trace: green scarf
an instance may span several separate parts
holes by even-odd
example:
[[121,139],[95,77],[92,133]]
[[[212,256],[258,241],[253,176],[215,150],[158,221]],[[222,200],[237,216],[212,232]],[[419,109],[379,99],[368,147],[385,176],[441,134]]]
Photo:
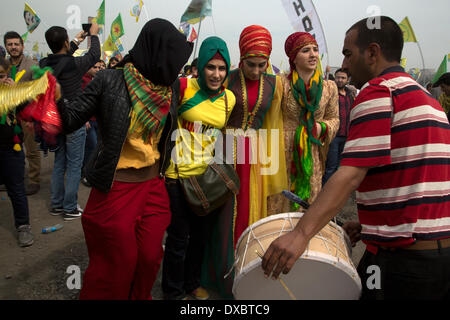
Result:
[[130,114],[131,118],[130,132],[136,131],[142,134],[143,141],[149,141],[152,134],[158,134],[164,127],[170,108],[172,93],[171,87],[152,84],[148,79],[144,78],[132,64],[128,62],[123,70],[132,105]]
[[[320,140],[312,136],[312,131],[315,125],[314,113],[318,109],[322,95],[323,87],[323,79],[317,68],[310,81],[308,91],[303,80],[298,75],[296,70],[293,71],[291,82],[290,84],[294,98],[300,104],[300,124],[297,128],[295,133],[294,150],[291,168],[291,191],[304,200],[309,199],[311,190],[310,179],[313,173],[314,164],[312,156],[311,143],[321,145]],[[299,208],[299,204],[293,204],[295,210]],[[308,95],[310,99],[308,103]]]
[[[227,77],[230,69],[230,59],[228,49],[225,42],[221,38],[213,36],[214,37],[209,37],[203,41],[199,51],[198,64],[199,76],[197,80],[200,90],[190,99],[185,102],[178,111],[178,116],[194,107],[209,99],[214,102],[225,94],[225,89],[223,86],[217,90],[213,90],[209,89],[206,82],[204,70],[207,64],[218,51],[224,59],[227,66]],[[224,80],[225,82],[226,76]]]
[[199,74],[198,81],[200,88],[204,91],[210,96],[214,96],[218,94],[223,95],[223,87],[215,91],[212,90],[207,87],[204,70],[209,61],[210,61],[217,52],[221,54],[224,59],[227,66],[227,77],[230,69],[230,58],[228,49],[226,43],[222,39],[218,37],[212,36],[204,40],[200,48],[198,59],[198,70]]

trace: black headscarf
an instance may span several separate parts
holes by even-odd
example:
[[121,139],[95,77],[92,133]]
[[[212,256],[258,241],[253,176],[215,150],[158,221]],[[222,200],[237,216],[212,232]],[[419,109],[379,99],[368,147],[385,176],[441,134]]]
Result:
[[163,19],[157,18],[149,21],[145,24],[140,33],[133,48],[129,51],[129,55],[127,55],[119,65],[121,66],[130,61],[144,77],[156,85],[161,85],[170,86],[177,78],[180,70],[186,63],[192,52],[193,46],[179,30],[171,23]]

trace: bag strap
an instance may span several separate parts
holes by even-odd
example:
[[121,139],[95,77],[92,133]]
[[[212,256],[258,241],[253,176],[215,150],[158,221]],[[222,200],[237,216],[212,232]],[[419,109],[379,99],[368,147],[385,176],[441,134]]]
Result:
[[236,194],[239,193],[239,189],[233,180],[228,177],[227,173],[223,171],[223,170],[220,166],[213,162],[212,161],[209,165],[221,178],[225,183],[228,189],[230,189],[232,192]]
[[206,196],[198,182],[196,178],[196,176],[193,176],[188,179],[194,190],[201,202],[202,207],[206,210],[208,210],[210,206],[210,204]]
[[224,99],[225,97],[225,117],[224,128],[225,128],[227,123],[228,109],[228,101],[226,92],[226,88],[224,92],[225,92]]

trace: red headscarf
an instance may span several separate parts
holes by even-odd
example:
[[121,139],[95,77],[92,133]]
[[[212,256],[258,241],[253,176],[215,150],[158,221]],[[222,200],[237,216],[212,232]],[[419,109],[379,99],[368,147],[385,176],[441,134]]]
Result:
[[272,49],[272,38],[270,32],[265,28],[261,26],[256,25],[252,25],[245,28],[242,32],[240,36],[239,44],[240,50],[240,59],[241,61],[247,58],[252,57],[262,57],[268,60],[270,56]]
[[221,54],[219,53],[221,52],[217,52],[210,60],[217,59],[217,60],[221,60],[225,62],[225,60]]
[[285,51],[289,59],[290,67],[292,72],[295,68],[294,61],[300,49],[307,45],[313,44],[318,45],[315,39],[310,33],[302,32],[297,32],[290,35],[287,39],[285,43]]

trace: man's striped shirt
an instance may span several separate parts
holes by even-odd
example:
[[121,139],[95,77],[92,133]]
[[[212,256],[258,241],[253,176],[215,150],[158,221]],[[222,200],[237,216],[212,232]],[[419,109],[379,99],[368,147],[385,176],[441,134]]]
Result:
[[378,77],[368,82],[362,89],[351,110],[349,135],[343,153],[342,166],[371,167],[357,191],[357,198],[359,218],[362,225],[362,239],[365,243],[393,247],[411,244],[416,240],[430,240],[450,237],[450,124],[439,102],[435,99],[400,67],[394,67],[386,70]]

